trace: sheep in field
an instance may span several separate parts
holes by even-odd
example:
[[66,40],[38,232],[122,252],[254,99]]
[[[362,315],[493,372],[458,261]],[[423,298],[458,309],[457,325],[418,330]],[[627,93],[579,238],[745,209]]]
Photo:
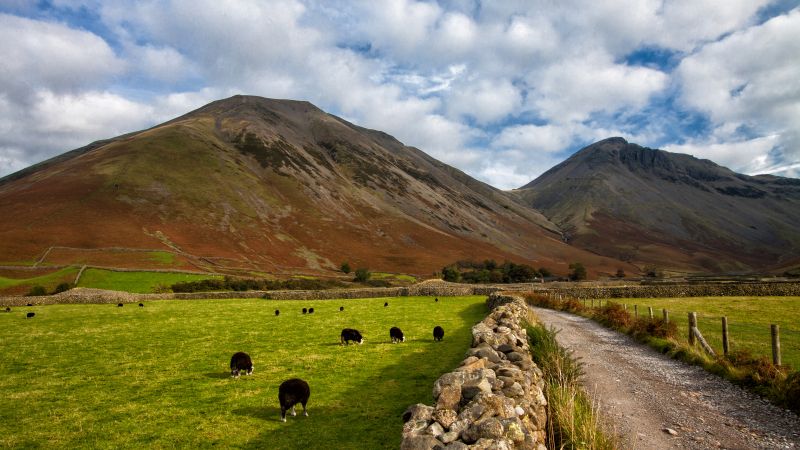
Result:
[[389,332],[392,343],[404,342],[405,338],[403,333],[401,329],[397,327],[392,327]]
[[384,307],[388,307],[389,306],[388,302],[385,302],[384,305]]
[[232,357],[230,362],[231,376],[237,378],[239,377],[241,371],[245,371],[246,375],[252,375],[254,367],[252,361],[250,357],[247,353],[243,352],[236,352]]
[[280,312],[280,311],[276,309],[275,312],[275,316],[279,316]]
[[303,308],[302,310],[302,314],[306,314],[307,312],[307,308]]
[[32,312],[29,312],[26,314],[26,318],[33,318],[35,315],[36,314]]
[[344,306],[340,306],[339,310],[340,312],[344,311]]
[[359,331],[354,329],[346,328],[341,331],[340,342],[341,340],[342,345],[349,344],[349,341],[353,341],[359,344],[363,344],[363,338]]
[[309,314],[313,314],[314,312],[314,308],[312,307],[313,308],[309,308],[308,312]]
[[119,303],[118,302],[117,307],[123,307],[123,303]]
[[436,326],[433,330],[433,335],[434,341],[440,341],[442,340],[444,335],[444,331],[442,327],[440,326]]
[[307,382],[301,379],[294,378],[284,381],[279,387],[278,397],[281,408],[281,421],[286,423],[286,411],[291,409],[291,415],[296,417],[295,405],[299,403],[303,406],[303,415],[308,416],[306,407],[310,394],[310,388]]
[[144,307],[144,304],[143,303],[139,303],[138,306],[140,307]]

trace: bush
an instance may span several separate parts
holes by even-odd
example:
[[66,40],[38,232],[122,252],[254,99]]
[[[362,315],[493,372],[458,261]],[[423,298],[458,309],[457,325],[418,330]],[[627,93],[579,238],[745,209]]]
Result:
[[548,268],[544,267],[540,267],[538,270],[540,275],[544,278],[548,278],[553,276],[553,274]]
[[624,270],[620,268],[620,269],[617,270],[616,275],[615,273],[616,278],[625,278],[626,276],[626,274]]
[[75,286],[71,283],[65,282],[61,282],[63,283],[58,284],[54,290],[52,294],[56,294],[67,291],[73,288]]
[[575,281],[583,280],[587,278],[587,272],[585,268],[582,263],[576,262],[569,265],[570,272],[569,275],[570,280]]
[[601,323],[606,326],[617,329],[629,329],[634,321],[633,317],[618,303],[610,302],[600,308],[595,314],[595,318]]
[[355,272],[355,276],[354,281],[357,282],[365,282],[370,279],[371,274],[367,268],[358,268]]
[[343,262],[340,267],[342,272],[346,274],[348,274],[351,272],[351,268],[348,262]]
[[34,285],[29,291],[26,295],[29,296],[40,296],[47,295],[47,291],[46,290],[43,286],[39,285]]
[[456,282],[460,281],[461,275],[458,269],[453,265],[442,268],[442,280],[450,282]]
[[651,336],[664,339],[670,338],[674,339],[678,336],[677,325],[673,322],[665,322],[661,319],[655,318],[636,318],[630,331],[635,337],[644,336]]

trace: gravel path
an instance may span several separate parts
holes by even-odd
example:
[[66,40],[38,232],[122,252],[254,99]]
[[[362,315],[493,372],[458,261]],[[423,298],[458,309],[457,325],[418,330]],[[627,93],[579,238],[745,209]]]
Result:
[[651,449],[692,448],[762,449],[800,448],[800,418],[700,368],[666,357],[622,334],[608,329],[588,319],[562,312],[539,308],[532,309],[545,325],[561,330],[557,336],[558,343],[574,352],[584,365],[584,386],[597,405],[605,422],[621,436],[624,448]]

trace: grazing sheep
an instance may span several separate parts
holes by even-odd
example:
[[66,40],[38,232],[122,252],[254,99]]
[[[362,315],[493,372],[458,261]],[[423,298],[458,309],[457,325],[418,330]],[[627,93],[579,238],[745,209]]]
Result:
[[308,313],[310,314],[314,313],[314,308],[309,308]]
[[306,314],[307,312],[307,308],[303,308],[302,310],[302,314]]
[[340,306],[339,310],[340,312],[344,311],[344,306]]
[[389,306],[388,302],[385,302],[384,305],[384,307],[388,307]]
[[438,302],[439,300],[437,296],[435,299],[435,302]]
[[280,312],[280,311],[276,309],[275,312],[275,316],[279,316]]
[[403,333],[401,329],[397,327],[392,327],[389,331],[390,336],[392,343],[404,342],[405,338]]
[[123,303],[119,303],[118,302],[117,307],[123,307]]
[[434,341],[440,341],[442,340],[444,335],[444,331],[442,327],[440,326],[436,326],[433,330],[433,335]]
[[143,303],[139,303],[138,306],[140,307],[144,307],[144,304]]
[[363,338],[358,330],[348,328],[344,328],[341,332],[340,340],[342,344],[349,344],[349,341],[353,341],[359,344],[363,344]]
[[245,371],[247,375],[252,375],[254,367],[252,361],[250,357],[247,353],[243,352],[237,352],[232,356],[230,364],[231,373],[232,377],[238,378],[240,374],[240,371]]
[[29,312],[26,314],[26,318],[33,318],[35,315],[35,313],[33,312]]
[[12,311],[10,307],[6,307],[5,310],[5,312],[10,312]]
[[31,307],[34,305],[31,303],[27,303],[27,305],[25,306]]
[[291,415],[296,417],[295,406],[299,402],[303,407],[303,415],[308,416],[306,407],[310,394],[310,388],[307,382],[301,379],[294,378],[284,381],[279,387],[278,397],[281,408],[281,421],[286,423],[286,411],[291,408]]

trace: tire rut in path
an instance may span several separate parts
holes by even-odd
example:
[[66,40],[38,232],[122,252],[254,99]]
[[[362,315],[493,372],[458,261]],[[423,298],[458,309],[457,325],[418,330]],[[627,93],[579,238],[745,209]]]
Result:
[[[601,420],[620,435],[623,448],[647,449],[704,448],[752,449],[800,448],[800,418],[792,413],[781,409],[733,384],[702,369],[665,356],[623,334],[606,328],[589,319],[562,312],[539,308],[532,308],[543,324],[558,330],[557,339],[560,345],[570,350],[583,364],[585,374],[582,383],[600,412]],[[676,431],[677,435],[667,434],[666,427]]]

